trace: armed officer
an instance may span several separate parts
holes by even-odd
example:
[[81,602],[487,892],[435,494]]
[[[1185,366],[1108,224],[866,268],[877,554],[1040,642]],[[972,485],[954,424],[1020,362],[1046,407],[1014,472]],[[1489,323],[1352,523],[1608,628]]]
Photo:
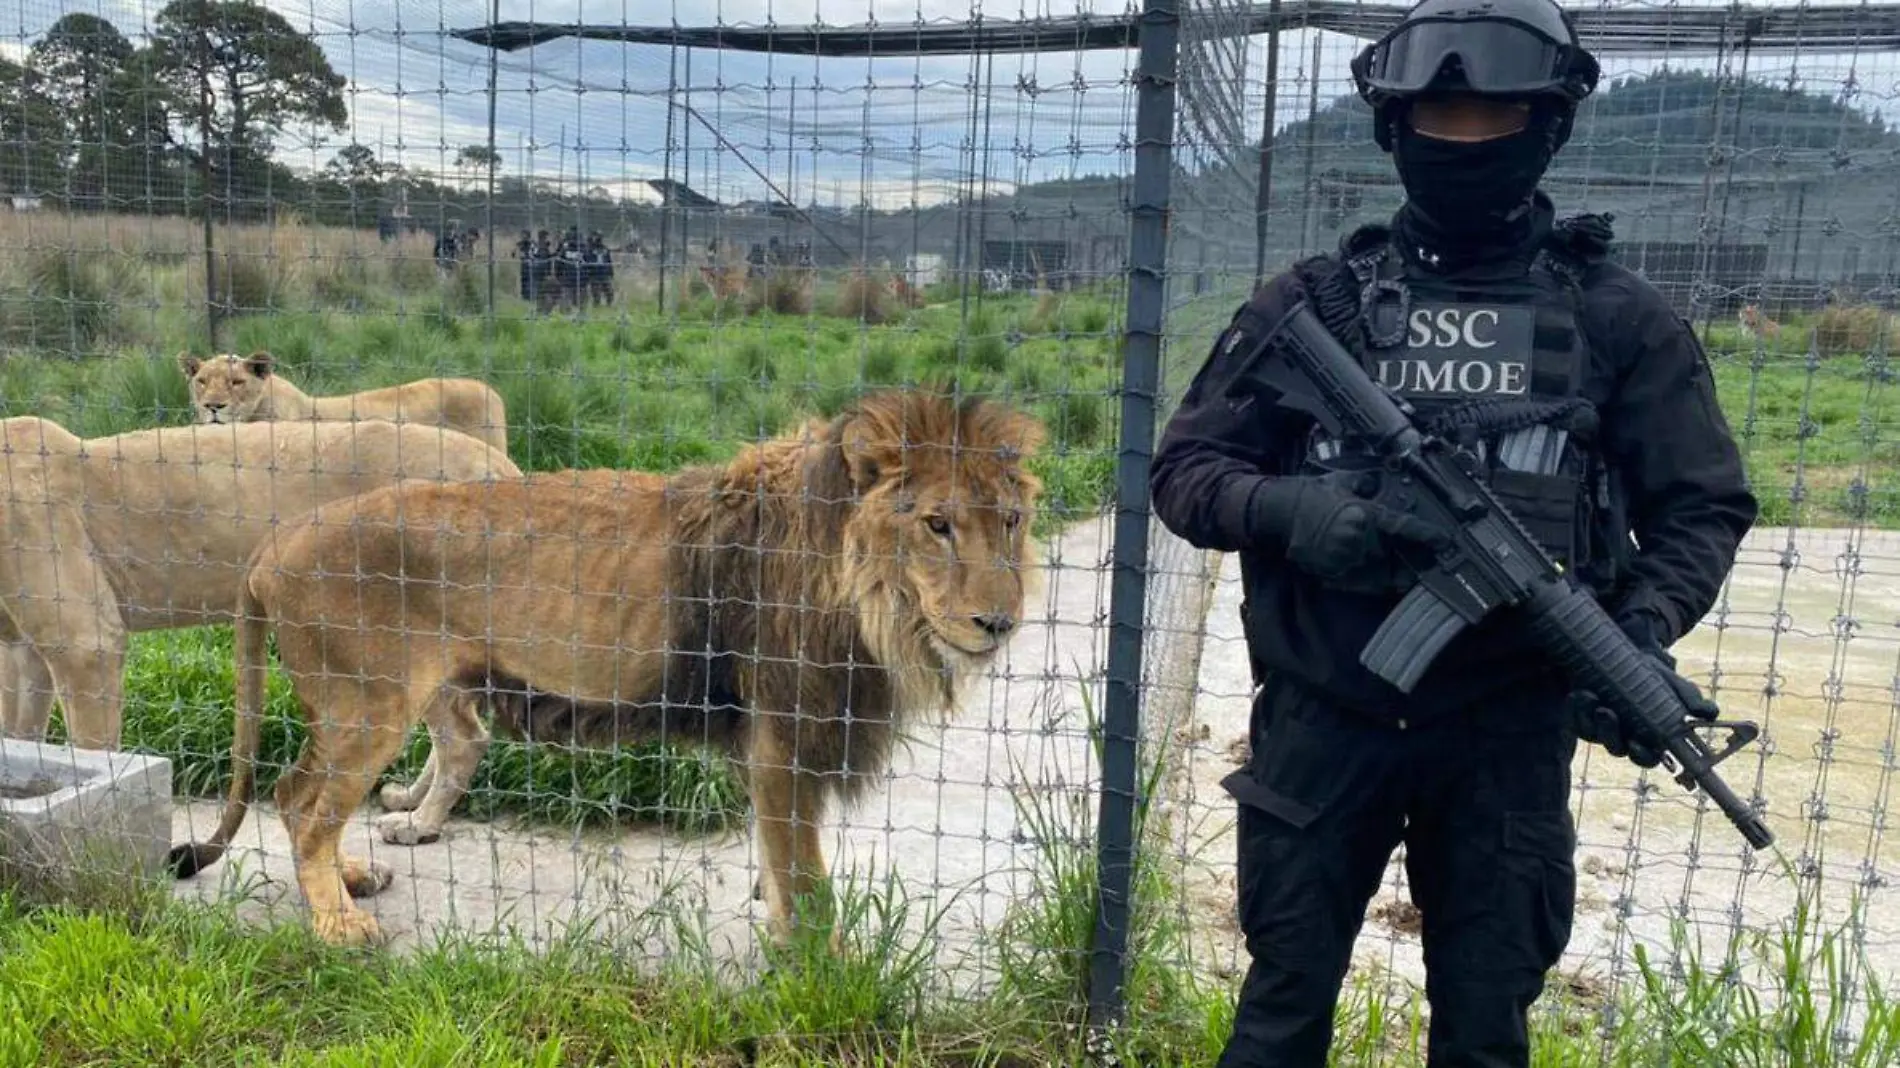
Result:
[[1496,496],[1643,649],[1698,719],[1716,713],[1665,652],[1707,612],[1758,510],[1696,336],[1653,287],[1608,259],[1608,218],[1558,219],[1539,183],[1600,70],[1551,0],[1424,0],[1352,64],[1357,90],[1375,113],[1374,139],[1392,158],[1407,199],[1388,223],[1352,231],[1335,254],[1304,260],[1258,289],[1220,337],[1166,429],[1151,472],[1153,506],[1166,526],[1197,547],[1238,553],[1245,587],[1242,616],[1256,681],[1249,763],[1224,782],[1238,804],[1237,910],[1251,960],[1221,1068],[1318,1068],[1326,1062],[1335,1006],[1367,905],[1401,842],[1411,897],[1421,914],[1433,1068],[1529,1065],[1527,1013],[1570,940],[1575,892],[1575,829],[1568,810],[1572,756],[1580,738],[1647,768],[1658,752],[1588,693],[1569,693],[1556,666],[1533,649],[1522,619],[1500,611],[1454,639],[1408,695],[1362,667],[1358,655],[1416,576],[1399,556],[1442,540],[1422,519],[1372,504],[1380,473],[1349,441],[1330,441],[1313,420],[1235,382],[1285,312],[1304,299],[1374,377],[1406,399],[1433,430],[1469,449]]

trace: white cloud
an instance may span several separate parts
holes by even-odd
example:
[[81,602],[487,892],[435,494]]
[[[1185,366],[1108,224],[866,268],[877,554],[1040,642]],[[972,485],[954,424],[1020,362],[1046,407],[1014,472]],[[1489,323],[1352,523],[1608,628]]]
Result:
[[357,80],[348,94],[351,117],[349,132],[334,141],[340,144],[353,140],[377,148],[384,158],[407,166],[440,172],[448,168],[463,146],[487,143],[487,124],[451,115],[443,106],[441,95],[433,91],[396,92]]

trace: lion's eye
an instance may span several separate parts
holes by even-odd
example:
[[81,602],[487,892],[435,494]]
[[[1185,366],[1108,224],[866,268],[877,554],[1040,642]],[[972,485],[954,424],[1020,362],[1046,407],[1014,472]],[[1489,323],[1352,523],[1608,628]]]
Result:
[[1013,531],[1020,523],[1022,517],[1020,511],[1013,509],[1005,512],[1003,521],[1006,529]]
[[942,515],[932,514],[925,517],[926,526],[935,535],[946,538],[950,536],[951,528],[947,520]]

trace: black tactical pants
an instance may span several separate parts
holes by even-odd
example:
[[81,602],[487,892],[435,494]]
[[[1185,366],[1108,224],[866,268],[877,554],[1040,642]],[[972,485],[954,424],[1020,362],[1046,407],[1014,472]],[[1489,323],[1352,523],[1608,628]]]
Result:
[[1255,700],[1252,762],[1224,783],[1238,802],[1238,915],[1253,962],[1241,990],[1234,1030],[1218,1068],[1322,1068],[1327,1059],[1335,1010],[1353,944],[1394,848],[1405,843],[1407,882],[1421,918],[1430,1018],[1429,1068],[1525,1068],[1530,1064],[1527,1013],[1570,938],[1575,892],[1574,828],[1567,806],[1575,739],[1558,695],[1528,694],[1421,728],[1381,724],[1325,706],[1290,683],[1269,681]]

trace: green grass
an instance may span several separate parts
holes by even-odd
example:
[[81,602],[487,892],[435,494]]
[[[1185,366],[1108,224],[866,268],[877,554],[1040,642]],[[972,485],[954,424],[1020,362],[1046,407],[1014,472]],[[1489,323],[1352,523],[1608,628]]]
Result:
[[[239,351],[270,349],[286,376],[310,393],[330,393],[393,384],[431,375],[469,375],[494,384],[509,405],[509,453],[526,471],[584,466],[669,471],[690,463],[725,459],[743,445],[781,431],[803,416],[833,414],[865,391],[890,387],[926,388],[992,397],[1022,406],[1047,422],[1051,442],[1034,467],[1051,489],[1039,531],[1045,536],[1104,505],[1113,482],[1113,449],[1118,428],[1119,322],[1108,296],[1077,293],[1049,306],[1024,297],[988,297],[966,323],[958,304],[922,308],[895,322],[875,327],[825,315],[721,314],[708,302],[691,303],[678,315],[627,307],[533,320],[512,306],[500,316],[490,337],[479,314],[459,318],[430,311],[297,311],[235,320],[227,347]],[[187,393],[173,356],[196,341],[183,319],[164,339],[92,360],[0,359],[0,417],[35,413],[88,437],[187,421]]]
[[[715,832],[743,825],[748,806],[739,782],[724,763],[688,745],[645,743],[604,751],[496,739],[481,764],[457,813],[482,820],[508,816],[541,823],[578,827],[650,822],[688,833]],[[127,673],[125,747],[173,758],[173,787],[177,796],[222,797],[229,783],[234,679],[231,627],[204,627],[139,635]],[[259,797],[295,759],[307,733],[286,676],[273,670],[269,683],[258,761]],[[420,771],[428,750],[427,734],[418,729],[387,774],[410,781]]]
[[1762,505],[1762,525],[1900,527],[1900,398],[1894,389],[1896,370],[1900,368],[1900,319],[1882,342],[1877,334],[1865,348],[1809,343],[1811,338],[1829,339],[1826,330],[1811,335],[1805,327],[1830,322],[1820,317],[1790,319],[1780,342],[1770,349],[1728,325],[1709,328],[1706,339],[1721,406],[1744,454],[1751,482]]
[[[930,978],[937,961],[924,938],[900,933],[909,914],[929,907],[876,882],[843,895],[843,917],[866,933],[834,960],[812,943],[793,945],[763,977],[742,978],[691,944],[660,957],[649,938],[595,939],[583,930],[535,952],[517,942],[447,939],[406,954],[325,948],[296,923],[267,929],[242,924],[223,909],[153,901],[133,911],[35,907],[0,899],[0,1066],[373,1065],[705,1065],[1067,1066],[1083,1063],[1082,993],[1073,982],[1047,986],[1026,1002],[1009,980],[972,1000],[935,996]],[[1827,1002],[1850,955],[1837,933],[1817,941],[1811,915],[1799,913],[1752,947],[1776,979],[1753,988],[1686,952],[1639,954],[1637,973],[1608,1000],[1553,992],[1533,1012],[1534,1063],[1543,1068],[1878,1068],[1900,1056],[1900,1003],[1863,977],[1858,1020],[1843,1047],[1833,1044],[1835,1026],[1848,1022]],[[1179,976],[1173,1005],[1135,996],[1107,1045],[1126,1065],[1213,1065],[1231,1021],[1229,988]],[[1421,992],[1367,975],[1350,980],[1337,1012],[1334,1065],[1423,1066],[1425,1025]],[[1138,974],[1157,978],[1170,962],[1149,956],[1133,962]],[[1089,902],[1073,897],[1053,907],[1085,914]]]
[[[980,993],[949,998],[934,981],[948,961],[933,941],[948,902],[910,892],[896,878],[842,874],[834,889],[847,952],[827,955],[823,926],[811,926],[755,975],[717,957],[689,912],[657,908],[592,928],[582,924],[535,951],[515,939],[450,936],[407,952],[326,948],[299,922],[262,927],[239,922],[230,905],[204,906],[102,880],[54,904],[30,883],[9,883],[0,870],[0,1066],[456,1066],[634,1065],[937,1068],[1059,1066],[1110,1062],[1166,1068],[1213,1065],[1231,1027],[1233,985],[1187,970],[1183,899],[1166,866],[1166,817],[1148,806],[1167,754],[1151,749],[1137,813],[1137,854],[1124,1016],[1098,1041],[1084,1028],[1089,938],[1098,901],[1089,805],[1027,793],[1016,798],[1035,850],[1027,886],[1003,926],[974,950],[999,963],[1001,976]],[[1615,989],[1557,982],[1532,1013],[1533,1063],[1543,1068],[1877,1068],[1900,1058],[1900,1008],[1849,942],[1853,924],[1825,931],[1807,895],[1775,930],[1736,936],[1715,962],[1691,950],[1680,923],[1667,950],[1637,949],[1635,973]],[[1355,974],[1337,1007],[1333,1065],[1424,1068],[1426,1025],[1422,991],[1378,974]],[[690,875],[661,900],[692,900]]]

